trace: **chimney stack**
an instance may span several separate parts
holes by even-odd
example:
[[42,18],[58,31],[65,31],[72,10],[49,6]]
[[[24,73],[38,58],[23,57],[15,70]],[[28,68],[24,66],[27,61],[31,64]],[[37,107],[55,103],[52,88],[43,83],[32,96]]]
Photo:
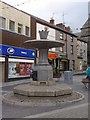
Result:
[[65,28],[67,32],[71,32],[71,30],[70,26],[68,26]]
[[50,20],[50,22],[53,26],[54,24],[54,20],[53,16]]

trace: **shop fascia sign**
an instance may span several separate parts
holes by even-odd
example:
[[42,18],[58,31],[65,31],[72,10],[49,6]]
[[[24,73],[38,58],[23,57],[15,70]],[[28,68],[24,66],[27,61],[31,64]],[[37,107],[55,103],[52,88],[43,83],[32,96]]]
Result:
[[48,58],[55,59],[59,56],[58,55],[57,53],[50,53],[49,51],[48,56]]
[[62,58],[66,58],[66,53],[62,53],[64,54],[60,54],[61,59]]
[[36,51],[35,50],[31,50],[20,48],[15,47],[6,45],[1,45],[0,43],[0,55],[14,56],[25,57],[30,58],[34,58],[32,59],[36,58]]

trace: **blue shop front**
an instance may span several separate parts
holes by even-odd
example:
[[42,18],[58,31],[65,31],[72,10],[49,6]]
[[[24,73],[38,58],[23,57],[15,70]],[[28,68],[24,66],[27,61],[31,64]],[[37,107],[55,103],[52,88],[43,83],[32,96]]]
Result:
[[30,76],[29,69],[33,67],[36,56],[36,51],[34,50],[30,50],[22,48],[18,48],[13,46],[4,45],[0,44],[0,73],[2,77],[2,81],[10,81],[11,79],[13,80],[19,78],[26,78]]

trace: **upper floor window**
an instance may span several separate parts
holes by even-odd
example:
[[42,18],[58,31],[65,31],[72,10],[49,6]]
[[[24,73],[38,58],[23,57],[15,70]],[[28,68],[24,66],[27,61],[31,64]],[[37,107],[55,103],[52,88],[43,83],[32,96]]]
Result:
[[83,50],[81,48],[80,50],[80,54],[82,57],[83,53]]
[[60,40],[63,40],[63,33],[60,33]]
[[86,53],[85,49],[84,52],[85,53]]
[[6,18],[2,17],[0,17],[0,27],[5,29],[6,27]]
[[29,27],[25,26],[25,35],[29,36]]
[[71,45],[71,54],[73,54],[73,45]]
[[84,47],[88,46],[87,45],[87,43],[84,43]]
[[75,69],[75,60],[72,60],[72,67],[74,71]]
[[70,36],[71,40],[72,43],[73,41],[73,36]]
[[82,43],[81,41],[81,45],[82,47]]
[[84,50],[84,57],[86,57],[86,50]]
[[9,30],[14,31],[15,31],[15,22],[11,20],[9,22]]
[[18,33],[22,33],[23,25],[19,23],[18,24]]

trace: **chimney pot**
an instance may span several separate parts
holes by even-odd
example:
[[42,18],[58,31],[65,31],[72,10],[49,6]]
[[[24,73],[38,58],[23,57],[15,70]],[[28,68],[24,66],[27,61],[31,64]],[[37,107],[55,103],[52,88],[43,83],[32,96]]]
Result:
[[50,19],[50,23],[54,25],[54,19],[53,17]]
[[66,29],[67,32],[70,32],[71,30],[70,26],[67,26]]

